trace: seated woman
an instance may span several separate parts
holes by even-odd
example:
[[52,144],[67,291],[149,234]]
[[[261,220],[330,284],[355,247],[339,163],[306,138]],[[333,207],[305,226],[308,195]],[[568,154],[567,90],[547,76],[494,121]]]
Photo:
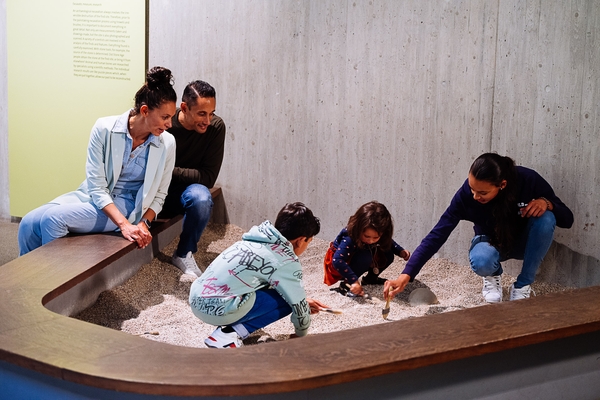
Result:
[[172,135],[165,131],[171,127],[171,117],[175,114],[177,95],[173,88],[171,70],[156,66],[147,73],[147,82],[136,92],[134,108],[119,116],[104,117],[97,120],[92,130],[87,150],[86,179],[77,190],[60,196],[48,203],[33,210],[25,215],[19,225],[18,236],[20,255],[25,254],[57,238],[63,237],[69,233],[82,233],[105,232],[119,230],[124,238],[143,248],[151,243],[152,237],[149,231],[150,223],[161,210],[170,184],[175,158],[175,141]]
[[501,276],[503,272],[501,262],[510,259],[523,260],[521,271],[509,292],[510,301],[529,297],[536,273],[553,240],[555,227],[570,228],[574,220],[571,210],[560,200],[546,180],[535,171],[515,164],[511,158],[492,153],[484,153],[473,162],[467,178],[436,225],[422,241],[409,260],[400,276],[395,280],[387,280],[383,286],[386,299],[404,290],[407,283],[415,278],[425,263],[438,251],[461,220],[474,222],[474,236],[471,242],[469,253],[471,269],[483,279],[482,295],[488,304],[502,301]]

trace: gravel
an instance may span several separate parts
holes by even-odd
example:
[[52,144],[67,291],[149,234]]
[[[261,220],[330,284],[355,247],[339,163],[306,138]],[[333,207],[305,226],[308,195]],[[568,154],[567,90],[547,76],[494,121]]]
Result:
[[[384,323],[404,319],[486,305],[481,294],[482,279],[472,272],[468,266],[459,265],[442,258],[432,259],[425,265],[417,279],[391,301],[389,314],[386,321],[382,317],[382,310],[385,306],[382,290],[384,286],[364,285],[367,296],[363,298],[348,298],[332,290],[323,283],[323,259],[330,242],[315,238],[300,259],[303,266],[304,286],[308,297],[320,300],[332,309],[341,311],[341,314],[321,312],[313,316],[309,334],[318,334]],[[189,289],[195,277],[184,274],[170,263],[170,258],[178,243],[178,238],[171,243],[151,262],[142,266],[136,275],[119,287],[101,293],[95,304],[74,317],[78,319],[149,339],[180,346],[193,347],[205,347],[203,341],[216,327],[202,322],[192,314],[188,301]],[[202,236],[195,258],[199,267],[204,271],[211,261],[232,244],[240,239],[244,231],[235,225],[223,225],[210,223]],[[295,329],[287,317],[254,333],[243,342],[247,345],[276,340],[286,340]],[[555,284],[536,282],[531,286],[537,295],[572,289]],[[385,278],[396,278],[404,268],[405,262],[397,257],[394,263],[380,275]],[[508,290],[516,278],[504,273],[502,282],[504,298],[508,299]],[[410,293],[420,288],[430,289],[421,291],[418,302],[415,295],[409,300]],[[411,299],[413,304],[422,303],[411,307]]]

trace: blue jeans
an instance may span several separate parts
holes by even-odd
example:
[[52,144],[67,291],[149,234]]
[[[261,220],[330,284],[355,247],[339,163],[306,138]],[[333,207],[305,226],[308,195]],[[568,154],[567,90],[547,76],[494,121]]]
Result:
[[248,337],[251,333],[285,317],[291,314],[292,308],[275,289],[262,289],[255,292],[256,296],[255,303],[249,312],[243,317],[235,323],[230,325],[240,337],[244,338]]
[[[114,231],[118,228],[106,215],[103,211],[99,209],[92,203],[49,204],[49,203],[32,210],[23,217],[19,225],[18,234],[18,242],[21,256],[55,239],[65,236],[69,233],[92,233]],[[120,212],[126,217],[134,210],[135,204],[134,193],[124,193],[119,195],[113,194],[113,202]]]
[[515,283],[515,288],[521,288],[534,282],[536,273],[552,242],[556,223],[555,215],[550,211],[546,211],[542,216],[529,218],[526,227],[506,257],[502,257],[497,249],[488,243],[490,238],[485,235],[477,235],[472,240],[469,255],[471,268],[478,276],[496,276],[501,275],[503,271],[500,262],[509,259],[516,259],[523,260],[522,269]]
[[208,188],[200,184],[191,184],[183,192],[180,198],[182,208],[181,212],[184,214],[182,231],[176,253],[177,257],[185,257],[190,250],[193,254],[197,252],[197,244],[210,218],[213,206],[212,196]]

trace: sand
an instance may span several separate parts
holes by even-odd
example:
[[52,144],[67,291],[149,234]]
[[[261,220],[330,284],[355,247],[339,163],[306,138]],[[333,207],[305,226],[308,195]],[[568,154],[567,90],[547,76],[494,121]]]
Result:
[[[416,279],[391,301],[389,315],[385,321],[381,315],[385,304],[381,285],[365,285],[366,298],[350,298],[333,291],[323,283],[323,259],[330,242],[316,237],[300,259],[303,266],[303,278],[307,297],[316,299],[343,313],[335,314],[321,312],[313,316],[309,335],[313,335],[439,313],[472,307],[487,306],[481,295],[482,280],[472,272],[468,266],[459,265],[444,259],[432,259],[424,267]],[[136,275],[117,288],[101,293],[96,303],[79,314],[75,318],[153,340],[186,347],[205,347],[203,340],[216,328],[202,322],[192,314],[188,301],[189,288],[196,277],[184,274],[169,262],[178,242],[176,238],[150,263],[142,266]],[[195,255],[196,262],[203,271],[218,254],[240,239],[244,231],[235,225],[221,225],[210,223],[199,242],[199,250]],[[247,345],[277,340],[287,340],[294,331],[291,321],[287,317],[255,333],[243,341]],[[418,288],[428,289],[436,296],[438,303],[412,306],[409,297]],[[555,284],[536,282],[531,286],[537,295],[572,289]],[[380,275],[385,278],[396,278],[404,268],[405,262],[397,257],[394,263]],[[504,299],[508,299],[508,290],[516,278],[504,273],[502,282]]]

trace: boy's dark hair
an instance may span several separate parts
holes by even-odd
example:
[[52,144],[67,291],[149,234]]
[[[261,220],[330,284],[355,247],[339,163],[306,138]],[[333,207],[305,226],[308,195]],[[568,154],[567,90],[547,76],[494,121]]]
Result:
[[278,213],[275,223],[275,227],[287,240],[293,240],[299,237],[303,237],[310,238],[318,234],[320,230],[320,222],[318,218],[313,215],[312,211],[301,202],[287,203]]
[[359,239],[363,231],[368,228],[374,229],[380,235],[380,239],[378,243],[383,250],[387,251],[392,248],[393,226],[392,216],[384,205],[376,201],[372,201],[362,205],[349,219],[347,226],[349,236],[357,243],[359,247],[363,247]]

